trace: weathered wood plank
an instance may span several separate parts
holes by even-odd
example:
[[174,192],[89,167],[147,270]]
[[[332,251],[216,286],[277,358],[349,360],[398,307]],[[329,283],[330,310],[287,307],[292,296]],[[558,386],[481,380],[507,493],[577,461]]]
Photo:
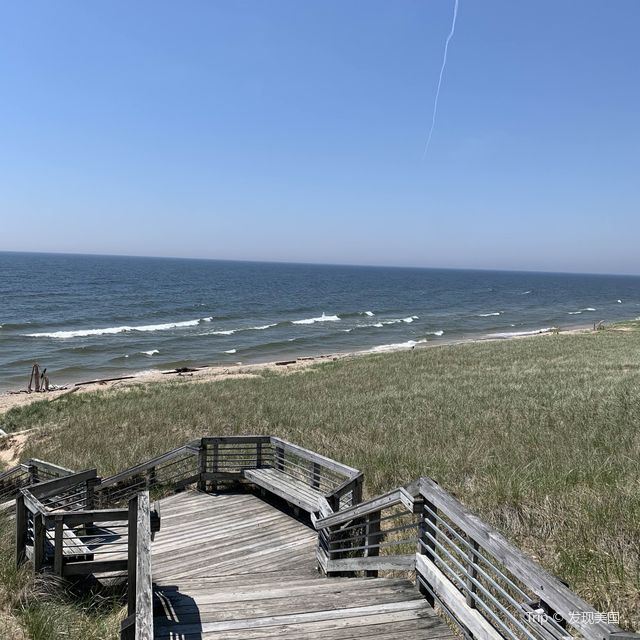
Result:
[[135,640],[152,640],[154,632],[152,579],[151,568],[151,533],[150,514],[149,493],[146,491],[138,495],[136,517],[137,534],[136,539],[136,581],[135,604]]
[[416,569],[432,587],[444,603],[454,614],[473,634],[478,640],[504,640],[501,636],[478,611],[467,606],[465,597],[442,573],[431,560],[422,554],[416,554]]
[[[244,471],[244,476],[253,483],[309,512],[314,512],[318,510],[318,500],[323,495],[304,485],[301,481],[296,481],[288,477],[283,479],[283,474],[275,469],[249,469]],[[317,494],[313,497],[310,492]]]
[[401,503],[400,491],[396,489],[373,499],[368,500],[353,507],[346,509],[323,518],[318,519],[315,524],[316,529],[321,529],[330,526],[334,526],[381,510]]
[[329,559],[326,566],[326,572],[342,572],[365,571],[392,570],[412,570],[415,566],[415,554],[408,554],[406,555],[370,556],[357,558],[335,559]]
[[[483,548],[487,550],[505,567],[510,571],[549,606],[566,620],[570,620],[572,612],[595,612],[594,608],[510,543],[497,531],[485,523],[475,514],[470,511],[432,480],[425,477],[420,480],[420,492],[426,500],[431,502]],[[572,626],[579,630],[588,640],[599,640],[620,629],[612,625],[596,621],[589,622],[589,616],[579,616],[577,621],[573,615]]]

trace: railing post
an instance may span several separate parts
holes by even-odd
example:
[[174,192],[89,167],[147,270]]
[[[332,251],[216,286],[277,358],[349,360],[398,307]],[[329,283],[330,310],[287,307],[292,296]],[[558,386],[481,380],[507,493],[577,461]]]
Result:
[[95,487],[100,484],[102,478],[96,477],[87,479],[86,484],[86,489],[85,506],[86,510],[92,510],[96,508],[95,503]]
[[478,572],[477,569],[477,563],[478,557],[475,552],[479,547],[478,543],[473,539],[469,538],[472,549],[468,549],[467,557],[468,555],[467,572],[469,575],[466,580],[467,587],[466,602],[470,608],[475,609],[476,605],[474,595],[477,588],[472,579],[477,579]]
[[355,479],[354,484],[352,491],[352,506],[362,503],[363,487],[363,476],[361,475]]
[[54,547],[54,573],[59,576],[63,576],[63,548],[64,526],[63,515],[56,515],[55,518]]
[[313,462],[311,466],[310,475],[310,485],[312,489],[318,490],[320,489],[321,471],[321,466],[317,462]]
[[205,474],[207,473],[207,446],[204,439],[201,439],[198,457],[199,471],[200,477],[197,486],[199,491],[206,491],[207,487],[207,482],[205,478]]
[[[366,542],[367,550],[366,557],[372,557],[379,556],[380,550],[379,545],[382,539],[381,528],[381,511],[377,511],[367,515],[366,530]],[[366,577],[378,577],[378,570],[370,570],[365,572]]]
[[138,501],[138,494],[130,499],[128,507],[128,560],[127,564],[128,576],[127,603],[129,617],[135,613],[136,591],[137,548],[137,523]]
[[256,468],[260,469],[261,468],[262,468],[263,461],[262,460],[263,456],[262,449],[262,442],[257,442],[256,445]]
[[154,466],[147,470],[146,477],[146,488],[151,489],[155,485],[157,480],[157,476],[156,467]]
[[32,462],[28,464],[29,482],[29,486],[37,483],[39,479],[38,474],[38,470],[37,465]]
[[[437,535],[436,532],[436,518],[437,508],[425,498],[422,509],[420,513],[418,527],[418,541],[417,554],[426,555],[428,559],[434,562],[436,557],[434,541],[427,538],[426,533],[428,529],[430,534],[435,539]],[[418,580],[418,586],[428,602],[432,607],[435,606],[435,600],[433,594],[422,587]],[[433,588],[430,584],[428,588]],[[426,581],[423,575],[422,579]]]
[[274,452],[274,458],[275,468],[280,471],[283,471],[285,466],[285,449],[281,446],[276,446]]
[[16,499],[16,564],[18,567],[24,563],[26,559],[26,548],[28,531],[27,514],[23,493],[19,493]]
[[41,570],[44,563],[45,541],[46,531],[44,517],[41,513],[35,513],[33,517],[34,534],[33,535],[33,570],[35,574]]

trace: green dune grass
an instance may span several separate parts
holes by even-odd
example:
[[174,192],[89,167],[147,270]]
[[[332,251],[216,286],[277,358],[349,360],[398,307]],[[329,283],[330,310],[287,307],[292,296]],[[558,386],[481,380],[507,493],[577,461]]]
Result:
[[640,332],[634,323],[599,332],[447,346],[337,360],[289,374],[266,370],[254,377],[195,384],[185,380],[128,389],[74,395],[55,403],[42,402],[6,413],[0,424],[6,431],[36,427],[22,456],[43,458],[76,469],[95,467],[106,476],[201,435],[244,434],[276,434],[365,471],[365,495],[372,496],[423,475],[429,475],[602,611],[619,611],[622,627],[640,626]]

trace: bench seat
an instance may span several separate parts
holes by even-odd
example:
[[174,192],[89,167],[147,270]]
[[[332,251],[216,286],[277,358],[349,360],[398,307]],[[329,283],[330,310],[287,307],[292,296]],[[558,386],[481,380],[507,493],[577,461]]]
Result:
[[279,470],[272,468],[262,468],[258,469],[246,469],[243,473],[246,479],[258,486],[278,496],[310,513],[315,513],[320,509],[319,500],[325,497],[323,493]]
[[[90,561],[94,559],[94,555],[89,547],[85,545],[83,541],[77,536],[73,530],[66,525],[63,525],[63,556],[65,561]],[[55,535],[54,530],[47,530],[46,533],[47,540],[51,546],[52,550],[55,544]]]

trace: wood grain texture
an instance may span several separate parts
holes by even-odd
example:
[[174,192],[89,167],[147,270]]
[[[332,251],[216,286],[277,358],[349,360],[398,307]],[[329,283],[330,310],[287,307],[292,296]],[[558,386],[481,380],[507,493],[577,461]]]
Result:
[[[453,640],[454,635],[407,579],[322,578],[316,568],[317,532],[254,495],[243,493],[214,495],[188,491],[161,500],[162,527],[151,546],[152,571],[154,579],[154,638],[248,640],[262,638],[347,640],[361,638],[430,640],[438,638]],[[307,485],[305,491],[315,491]]]

